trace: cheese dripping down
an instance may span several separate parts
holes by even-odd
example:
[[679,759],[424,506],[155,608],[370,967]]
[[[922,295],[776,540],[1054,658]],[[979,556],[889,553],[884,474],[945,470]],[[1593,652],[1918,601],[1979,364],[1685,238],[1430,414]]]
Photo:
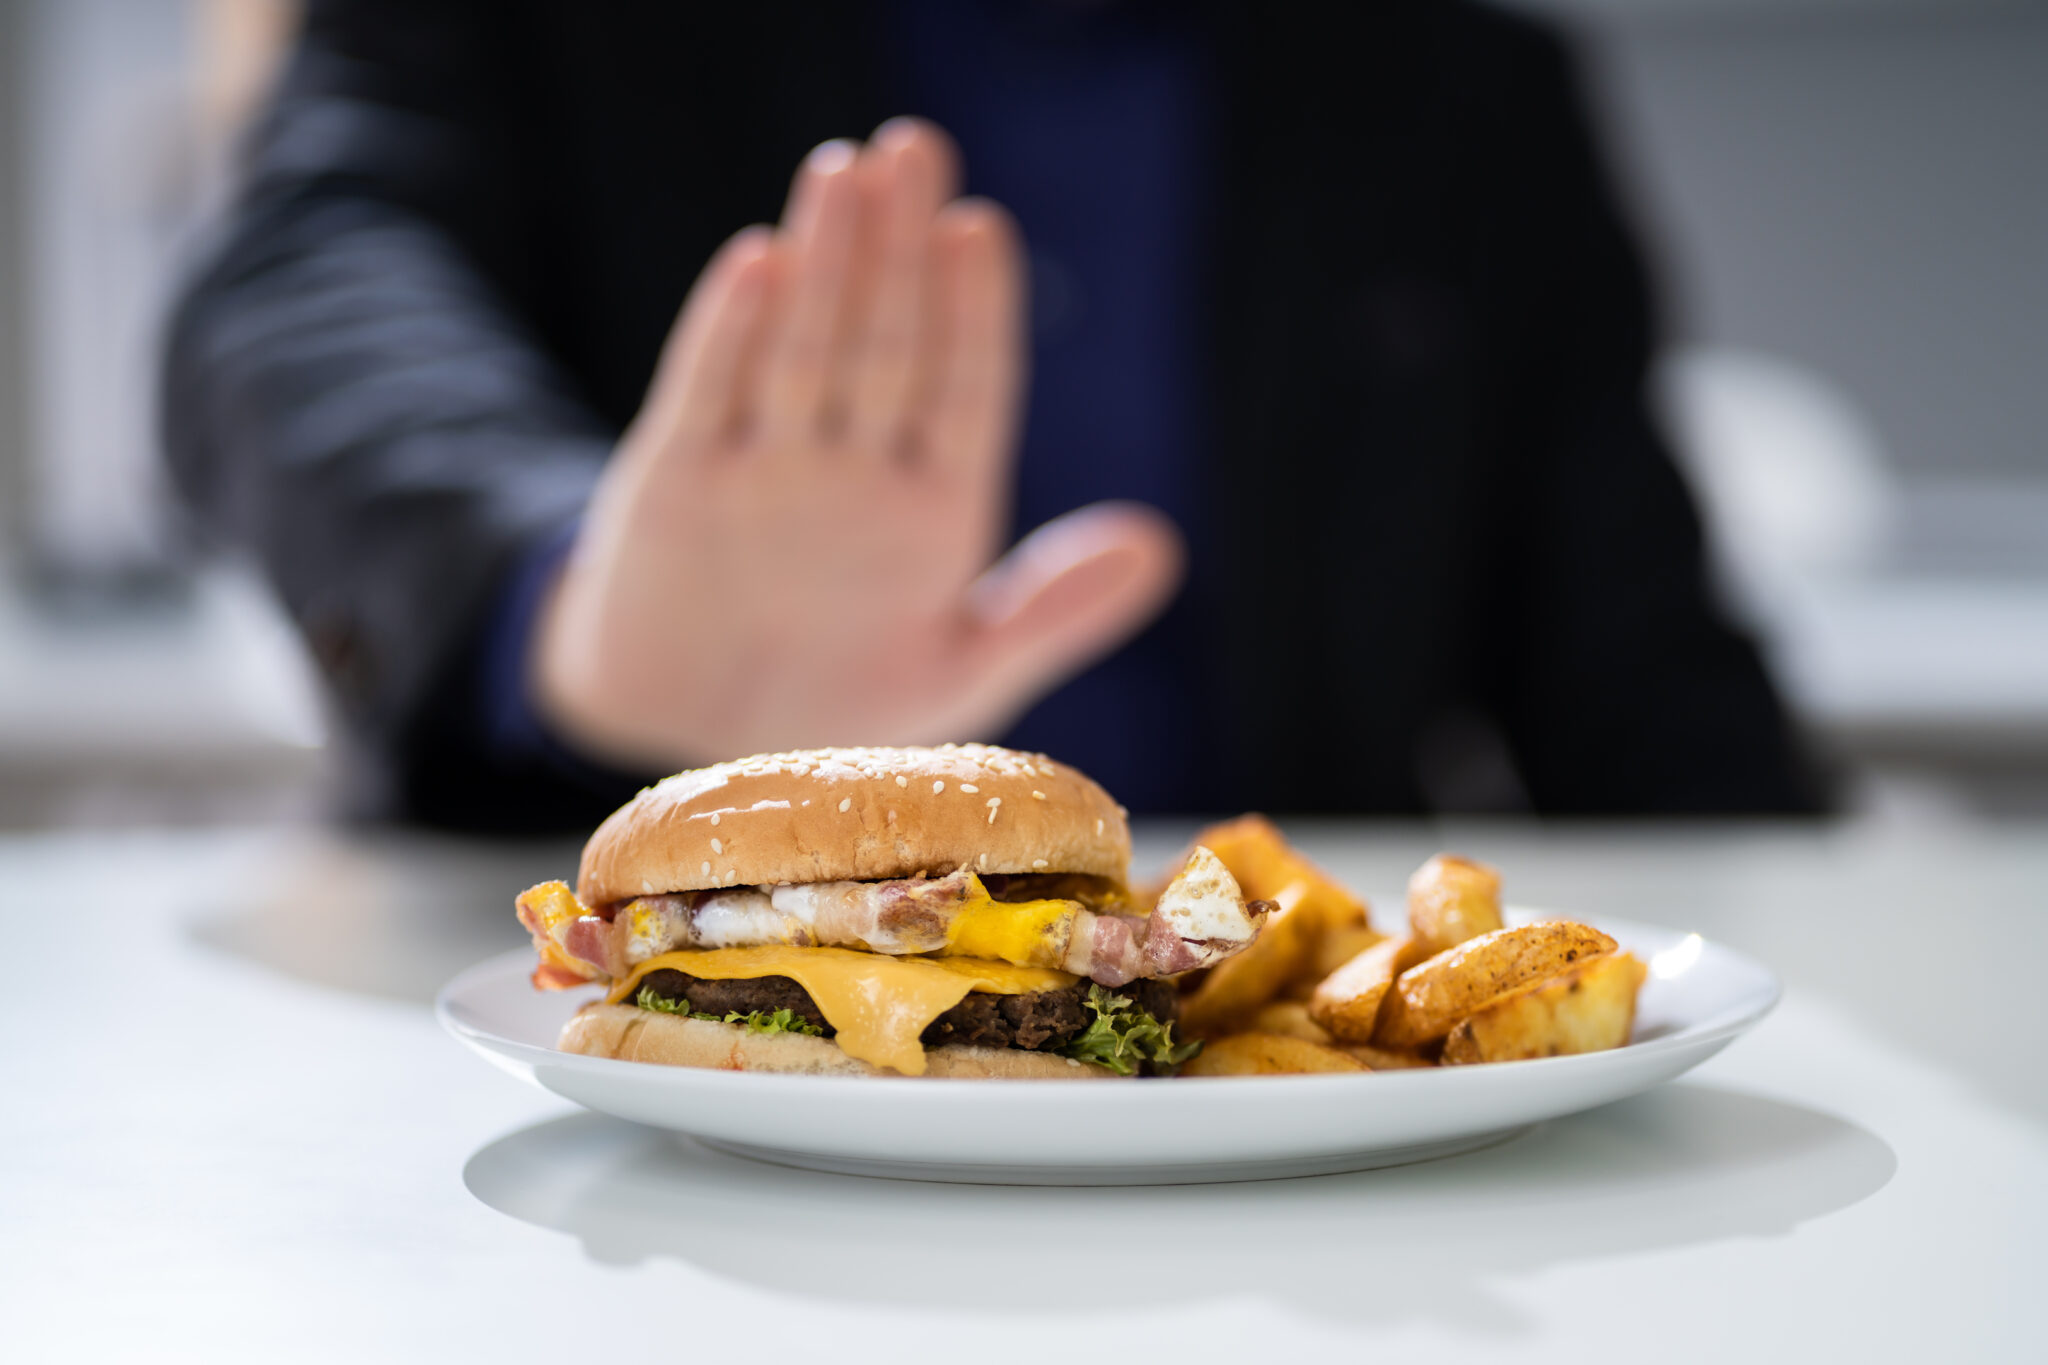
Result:
[[845,948],[773,946],[668,952],[638,964],[606,993],[608,1003],[632,1000],[647,973],[668,968],[706,981],[786,977],[805,989],[836,1033],[835,1042],[848,1056],[912,1076],[924,1074],[925,1057],[920,1038],[927,1026],[973,991],[1014,995],[1066,989],[1080,978],[1062,971],[963,957],[893,957]]

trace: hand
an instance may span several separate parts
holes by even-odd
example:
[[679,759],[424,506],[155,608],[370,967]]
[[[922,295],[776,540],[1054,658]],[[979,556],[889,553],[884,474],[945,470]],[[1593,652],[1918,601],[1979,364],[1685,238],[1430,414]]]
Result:
[[535,635],[530,678],[541,713],[572,743],[627,766],[669,768],[779,748],[993,738],[1039,697],[1134,633],[1167,602],[1181,574],[1180,536],[1162,514],[1133,504],[1096,504],[1043,525],[998,561],[1023,386],[1021,268],[1016,230],[996,205],[955,197],[955,158],[945,136],[927,123],[888,122],[864,148],[838,141],[819,146],[799,169],[781,225],[739,232],[703,270],[668,341],[645,403],[607,467]]

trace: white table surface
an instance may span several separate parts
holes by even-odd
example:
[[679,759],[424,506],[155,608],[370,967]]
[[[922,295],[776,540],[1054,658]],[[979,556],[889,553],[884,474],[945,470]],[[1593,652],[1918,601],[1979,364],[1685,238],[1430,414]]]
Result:
[[2048,827],[1631,830],[1327,825],[1300,830],[1311,851],[1361,888],[1394,888],[1426,853],[1445,845],[1496,861],[1516,902],[1690,927],[1764,959],[1786,978],[1787,1001],[1759,1030],[1683,1081],[1469,1157],[1360,1175],[1225,1186],[1122,1190],[989,1189],[832,1177],[757,1166],[581,1112],[491,1069],[439,1032],[426,1001],[444,975],[519,938],[508,901],[528,879],[569,869],[573,849],[497,850],[314,834],[63,835],[0,839],[0,916],[14,953],[0,1016],[12,1041],[0,1111],[0,1355],[11,1361],[666,1361],[1195,1360],[2011,1360],[2043,1358],[2041,1283],[2048,1266]]

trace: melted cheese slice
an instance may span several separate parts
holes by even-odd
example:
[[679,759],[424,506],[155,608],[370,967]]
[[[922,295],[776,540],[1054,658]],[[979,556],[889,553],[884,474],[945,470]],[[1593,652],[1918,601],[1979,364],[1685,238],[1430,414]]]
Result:
[[948,941],[941,953],[1028,966],[1058,968],[1064,963],[1073,924],[1082,906],[1074,900],[1052,899],[1018,902],[999,902],[989,897],[976,878],[971,880],[972,897],[960,905],[948,927]]
[[919,1037],[928,1025],[972,991],[996,994],[1022,994],[1068,988],[1080,979],[1066,972],[963,957],[893,957],[843,948],[772,946],[670,952],[648,959],[612,987],[606,999],[614,1004],[635,993],[640,979],[652,970],[673,969],[708,981],[784,976],[801,984],[836,1031],[835,1043],[851,1057],[912,1076],[924,1074],[925,1056]]

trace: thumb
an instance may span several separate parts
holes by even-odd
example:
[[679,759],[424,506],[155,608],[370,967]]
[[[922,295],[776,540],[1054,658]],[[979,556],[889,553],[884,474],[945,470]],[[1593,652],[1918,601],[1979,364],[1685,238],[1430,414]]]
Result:
[[1182,580],[1185,556],[1183,537],[1172,521],[1154,508],[1134,502],[1103,502],[1068,513],[1036,529],[971,585],[969,600],[971,631],[967,652],[970,676],[995,710],[1019,711],[1138,632],[1168,604]]

